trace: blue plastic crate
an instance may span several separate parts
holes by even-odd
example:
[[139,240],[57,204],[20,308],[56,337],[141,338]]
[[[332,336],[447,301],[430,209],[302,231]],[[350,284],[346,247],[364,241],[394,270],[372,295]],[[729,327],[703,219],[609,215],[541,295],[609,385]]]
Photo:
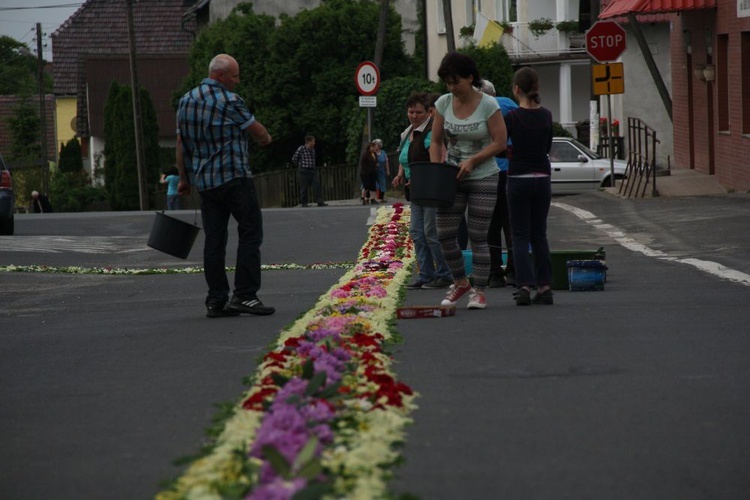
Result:
[[569,290],[574,291],[603,291],[606,279],[606,272],[608,268],[605,263],[599,260],[571,260],[567,262]]

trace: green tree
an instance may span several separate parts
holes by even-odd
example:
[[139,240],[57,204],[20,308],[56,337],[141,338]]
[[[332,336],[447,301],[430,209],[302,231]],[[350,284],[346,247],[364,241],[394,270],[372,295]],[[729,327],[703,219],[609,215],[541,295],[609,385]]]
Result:
[[12,140],[10,148],[10,153],[11,161],[19,162],[38,161],[40,156],[40,120],[38,112],[38,107],[34,105],[28,97],[24,97],[17,104],[13,114],[8,120],[9,127]]
[[83,164],[81,148],[79,141],[75,138],[71,138],[66,144],[62,144],[60,150],[58,167],[59,171],[67,173],[77,172],[83,170]]
[[[136,210],[140,208],[134,124],[132,105],[132,92],[131,87],[112,82],[104,111],[105,158],[104,171],[106,192],[112,210]],[[141,107],[146,168],[146,186],[154,186],[159,176],[158,126],[156,122],[156,112],[149,94],[145,89],[141,89]]]
[[[358,63],[373,58],[378,24],[378,3],[353,0],[325,0],[318,8],[302,11],[294,17],[281,15],[278,25],[273,17],[254,13],[250,4],[242,4],[226,19],[213,24],[201,32],[191,52],[190,60],[191,70],[185,90],[205,77],[210,59],[221,51],[233,55],[240,63],[241,81],[235,91],[245,99],[248,106],[266,126],[274,138],[274,142],[269,148],[257,148],[252,155],[254,173],[279,168],[287,164],[294,149],[302,143],[305,134],[310,133],[316,136],[321,147],[321,161],[335,163],[346,161],[351,132],[348,128],[361,112],[357,103],[358,96],[353,75]],[[381,77],[384,83],[391,78],[416,74],[418,70],[412,59],[405,54],[401,38],[401,18],[391,7],[389,11]]]
[[511,62],[509,57],[503,46],[499,44],[494,44],[489,47],[480,47],[472,45],[459,51],[473,58],[477,64],[479,71],[481,77],[491,81],[495,87],[498,96],[513,97],[512,92],[512,85],[513,71]]
[[[383,149],[389,153],[394,152],[400,145],[400,135],[409,124],[406,113],[406,101],[411,92],[435,92],[439,89],[436,83],[422,78],[412,77],[397,77],[385,81],[378,91],[378,106],[373,120],[371,137],[383,139]],[[359,112],[352,115],[348,128],[347,157],[347,163],[358,163],[361,152],[361,132],[366,120],[366,113],[365,108],[360,108]]]
[[41,147],[39,143],[40,135],[40,120],[38,114],[38,107],[34,105],[28,97],[23,97],[15,107],[13,115],[7,119],[11,138],[9,153],[5,158],[8,163],[12,165],[15,171],[14,178],[14,190],[16,194],[16,203],[21,206],[29,203],[30,195],[33,190],[40,190],[43,183],[43,171],[39,164]]
[[[0,95],[26,95],[37,94],[39,89],[38,78],[38,60],[28,49],[27,45],[8,36],[2,35],[0,39]],[[52,78],[45,73],[45,93],[52,92]]]

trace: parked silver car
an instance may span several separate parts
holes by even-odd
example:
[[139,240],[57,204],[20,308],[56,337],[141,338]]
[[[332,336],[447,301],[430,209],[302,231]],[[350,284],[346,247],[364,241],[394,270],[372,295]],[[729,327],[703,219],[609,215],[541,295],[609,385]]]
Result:
[[13,235],[14,231],[14,210],[15,206],[14,195],[10,170],[6,166],[0,154],[0,235]]
[[[610,186],[610,160],[599,155],[575,139],[564,137],[554,137],[549,155],[552,171],[551,181],[553,194],[577,194]],[[622,179],[625,175],[627,162],[615,159],[614,164],[615,180]]]

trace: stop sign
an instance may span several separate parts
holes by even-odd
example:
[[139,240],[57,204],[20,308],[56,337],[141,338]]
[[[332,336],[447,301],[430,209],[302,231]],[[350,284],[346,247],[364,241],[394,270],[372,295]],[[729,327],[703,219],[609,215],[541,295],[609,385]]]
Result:
[[616,60],[626,48],[626,32],[620,25],[612,21],[597,21],[586,33],[586,49],[589,55],[601,63]]

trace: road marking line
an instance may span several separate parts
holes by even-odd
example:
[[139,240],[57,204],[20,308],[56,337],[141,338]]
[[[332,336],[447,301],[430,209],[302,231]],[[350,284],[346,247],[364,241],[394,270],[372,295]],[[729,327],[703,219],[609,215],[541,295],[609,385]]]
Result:
[[715,262],[691,258],[677,258],[659,250],[654,250],[630,237],[620,229],[603,221],[591,212],[563,203],[555,202],[551,205],[573,214],[590,225],[604,232],[622,246],[632,251],[641,253],[647,256],[688,265],[714,276],[750,287],[750,275]]
[[108,236],[104,237],[96,236],[63,237],[59,236],[17,236],[11,237],[0,237],[0,252],[62,253],[67,252],[91,254],[130,253],[150,250],[146,245],[146,237],[118,236]]

